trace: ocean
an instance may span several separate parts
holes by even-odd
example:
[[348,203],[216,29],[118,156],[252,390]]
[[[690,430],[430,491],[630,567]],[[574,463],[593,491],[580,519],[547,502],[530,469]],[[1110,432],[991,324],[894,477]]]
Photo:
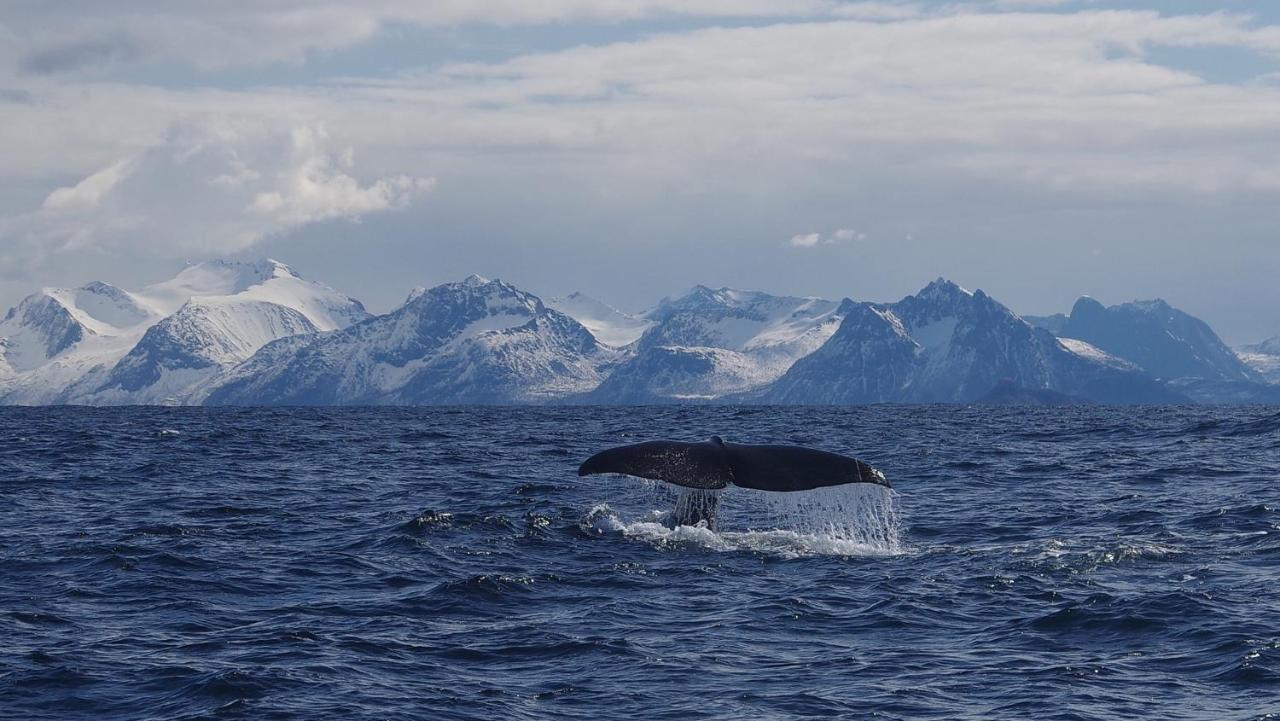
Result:
[[[816,408],[686,406],[652,408],[0,409],[0,717],[7,719],[792,719],[1261,719],[1280,712],[1280,408],[1015,408],[955,406]],[[703,440],[714,433],[736,442],[804,444],[857,456],[884,471],[895,490],[855,485],[796,495],[724,490],[717,529],[662,525],[677,496],[663,484],[616,476],[576,477],[577,464],[598,449],[653,438]]]

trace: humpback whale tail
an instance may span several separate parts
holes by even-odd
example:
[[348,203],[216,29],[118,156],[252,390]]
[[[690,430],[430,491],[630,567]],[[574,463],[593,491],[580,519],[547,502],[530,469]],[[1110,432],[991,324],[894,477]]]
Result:
[[[782,492],[793,492],[854,483],[864,483],[891,487],[884,474],[860,460],[839,454],[799,446],[734,444],[713,436],[709,441],[699,443],[659,440],[618,447],[599,452],[582,463],[578,471],[579,476],[607,473],[622,474],[663,481],[698,491],[714,491],[732,485],[759,490]],[[703,520],[714,521],[716,501],[714,493],[697,493],[702,502],[682,505],[693,509],[688,518],[676,518],[679,522]]]

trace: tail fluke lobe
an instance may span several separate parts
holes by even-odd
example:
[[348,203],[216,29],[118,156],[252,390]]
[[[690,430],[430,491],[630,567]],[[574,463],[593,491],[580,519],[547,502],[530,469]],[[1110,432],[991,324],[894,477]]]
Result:
[[731,483],[740,487],[777,492],[790,492],[855,483],[866,483],[891,487],[883,473],[860,460],[834,453],[804,447],[775,445],[754,445],[725,443],[715,436],[710,442],[694,443],[662,440],[612,448],[589,457],[579,468],[579,476],[601,473],[616,473],[664,481],[688,488],[705,489],[721,489]]
[[788,492],[811,490],[817,488],[857,483],[866,483],[891,487],[883,473],[858,459],[834,453],[805,447],[774,445],[753,445],[726,443],[733,483],[737,486],[767,491]]
[[669,482],[684,487],[700,489],[718,489],[726,487],[730,480],[729,463],[722,445],[710,442],[693,443],[659,440],[612,448],[593,455],[582,464],[578,471],[579,476],[603,473],[616,473]]

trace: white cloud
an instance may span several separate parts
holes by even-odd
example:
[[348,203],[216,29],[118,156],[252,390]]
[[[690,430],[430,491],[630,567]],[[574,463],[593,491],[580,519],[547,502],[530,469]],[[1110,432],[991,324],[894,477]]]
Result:
[[133,171],[133,163],[130,158],[113,164],[89,176],[74,186],[59,188],[50,193],[41,205],[44,210],[57,212],[94,209],[99,206],[105,196]]
[[[1119,187],[1202,192],[1276,189],[1274,174],[1257,144],[1276,145],[1272,121],[1280,107],[1280,89],[1269,83],[1222,84],[1146,59],[1152,48],[1213,45],[1280,53],[1280,27],[1258,26],[1247,16],[1229,14],[1165,16],[1152,12],[975,13],[923,14],[914,4],[816,3],[810,12],[909,10],[906,19],[871,22],[830,20],[667,33],[638,40],[526,55],[498,63],[462,63],[407,76],[331,83],[317,88],[265,88],[231,91],[72,83],[44,88],[36,102],[7,107],[0,142],[7,152],[0,178],[41,172],[86,174],[151,145],[162,128],[189,116],[226,116],[290,125],[320,117],[378,160],[416,154],[444,156],[466,172],[506,172],[513,158],[538,154],[544,168],[583,172],[583,153],[615,184],[656,174],[679,179],[689,187],[753,181],[755,173],[722,173],[734,165],[827,173],[954,175],[1084,192]],[[492,22],[508,13],[543,12],[500,3],[482,6]],[[453,18],[468,17],[462,3],[431,6]],[[579,14],[587,7],[567,0],[545,12]],[[696,7],[709,11],[751,7],[707,2]],[[593,11],[625,13],[624,4],[606,4]],[[795,179],[780,171],[775,181],[759,180],[786,186]],[[645,13],[675,7],[648,2]],[[630,172],[609,172],[618,163]]]
[[865,233],[849,228],[839,228],[828,234],[815,233],[799,234],[792,236],[788,243],[791,247],[802,248],[812,248],[821,245],[832,245],[862,241],[867,238]]
[[830,242],[858,242],[866,239],[866,234],[856,230],[848,228],[842,228],[834,231],[830,237]]
[[38,211],[10,220],[0,228],[0,237],[26,248],[30,260],[81,250],[145,252],[169,257],[228,254],[248,248],[265,237],[314,222],[339,218],[353,220],[369,214],[403,207],[434,186],[434,179],[395,175],[363,183],[355,177],[354,157],[349,149],[337,149],[322,126],[301,126],[283,130],[223,123],[177,126],[163,142],[100,170],[76,184],[51,191]]
[[[327,151],[328,137],[323,128],[299,127],[291,132],[292,158],[277,174],[275,189],[257,192],[248,209],[287,227],[336,218],[358,219],[361,215],[403,207],[419,194],[435,186],[435,178],[415,178],[403,175],[380,179],[363,188],[356,179],[342,172],[338,166],[349,167],[354,163],[351,147],[336,157]],[[260,174],[252,170],[248,181],[258,180]]]

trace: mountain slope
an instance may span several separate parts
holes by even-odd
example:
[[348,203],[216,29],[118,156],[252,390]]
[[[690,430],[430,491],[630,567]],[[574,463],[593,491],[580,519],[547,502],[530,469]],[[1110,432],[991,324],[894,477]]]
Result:
[[940,278],[915,295],[889,305],[845,301],[845,320],[829,341],[812,354],[797,361],[790,370],[757,397],[764,402],[793,404],[857,404],[887,402],[972,402],[987,396],[1000,384],[1012,384],[1022,389],[1055,391],[1103,402],[1163,402],[1183,400],[1126,363],[1084,343],[1063,343],[1043,329],[1037,329],[981,291],[971,292]]
[[26,298],[0,321],[0,404],[40,404],[64,402],[81,388],[90,386],[137,342],[148,325],[162,316],[142,298],[105,283],[95,282],[76,289],[47,288]]
[[566,315],[546,307],[540,299],[503,282],[473,276],[461,282],[442,285],[411,295],[409,302],[392,312],[335,332],[292,337],[266,345],[259,352],[200,391],[208,404],[426,404],[546,402],[591,389],[601,380],[601,368],[613,360],[614,352],[601,345],[584,326]]
[[764,293],[698,286],[685,295],[663,301],[645,317],[654,324],[628,349],[632,354],[587,399],[596,403],[661,403],[693,398],[709,399],[760,387],[782,375],[796,360],[816,350],[834,333],[842,317],[839,304],[824,299],[773,296]]
[[132,293],[98,281],[76,289],[46,289],[27,298],[0,322],[0,403],[181,403],[191,385],[252,355],[262,344],[287,335],[335,329],[368,317],[361,304],[322,285],[304,280],[282,263],[266,260],[254,262],[213,261],[189,266],[172,279]]
[[1280,335],[1256,344],[1240,347],[1236,351],[1237,356],[1266,382],[1272,384],[1280,384]]
[[187,298],[173,313],[150,327],[138,342],[105,377],[100,386],[83,400],[98,403],[184,403],[197,384],[244,360],[271,341],[290,336],[340,329],[370,316],[360,303],[326,286],[301,279],[290,267],[276,261],[267,260],[248,263],[212,262],[189,267],[172,280],[139,293],[158,307],[168,307],[188,293],[202,294]]
[[1261,381],[1261,376],[1243,362],[1203,321],[1171,306],[1163,300],[1137,301],[1106,307],[1088,296],[1078,299],[1058,336],[1083,340],[1113,355],[1134,363],[1152,375],[1163,379],[1194,378],[1218,381]]
[[647,330],[655,324],[653,320],[624,313],[609,305],[584,294],[576,292],[564,297],[554,298],[547,302],[548,306],[576,320],[589,330],[601,343],[614,347],[622,347],[634,342]]

